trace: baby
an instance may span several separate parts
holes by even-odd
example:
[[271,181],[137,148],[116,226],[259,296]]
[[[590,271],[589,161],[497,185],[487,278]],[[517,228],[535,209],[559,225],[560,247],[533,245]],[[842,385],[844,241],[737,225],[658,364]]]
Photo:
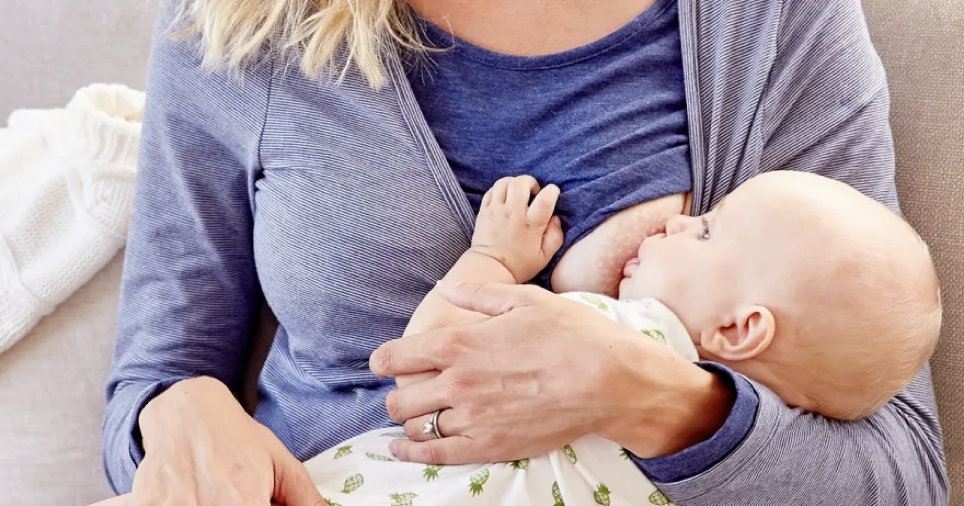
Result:
[[856,419],[873,413],[906,385],[929,358],[937,342],[942,318],[938,280],[926,245],[905,221],[882,205],[842,183],[808,173],[783,171],[762,174],[748,181],[703,216],[671,218],[664,232],[644,239],[636,258],[627,262],[619,289],[620,299],[657,298],[679,317],[702,358],[719,362],[769,387],[788,404],[837,419]]
[[[624,268],[617,299],[586,293],[563,294],[674,348],[689,360],[701,358],[722,363],[771,389],[789,405],[846,421],[872,414],[907,384],[930,357],[940,331],[941,311],[938,281],[926,246],[906,222],[883,206],[842,183],[803,172],[769,172],[750,179],[703,216],[670,218],[663,232],[646,238]],[[386,448],[392,436],[405,437],[395,428],[366,433],[305,463],[320,490],[337,505],[402,504],[510,504],[669,504],[669,499],[649,484],[616,444],[591,434],[547,455],[510,463],[444,467],[395,462]],[[552,216],[559,190],[551,185],[540,191],[531,177],[502,179],[484,196],[471,246],[444,279],[455,281],[527,282],[546,266],[564,239],[558,219]],[[426,331],[472,315],[448,304],[432,291],[413,315],[405,335]]]

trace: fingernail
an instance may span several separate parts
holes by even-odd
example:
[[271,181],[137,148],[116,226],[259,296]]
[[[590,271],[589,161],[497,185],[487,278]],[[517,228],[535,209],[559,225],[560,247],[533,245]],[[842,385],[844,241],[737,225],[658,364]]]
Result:
[[380,361],[381,357],[379,352],[377,348],[369,357],[369,370],[379,378],[384,377],[380,370],[381,366]]
[[390,451],[393,456],[397,457],[397,452],[399,443],[399,439],[393,439],[389,444],[389,449]]

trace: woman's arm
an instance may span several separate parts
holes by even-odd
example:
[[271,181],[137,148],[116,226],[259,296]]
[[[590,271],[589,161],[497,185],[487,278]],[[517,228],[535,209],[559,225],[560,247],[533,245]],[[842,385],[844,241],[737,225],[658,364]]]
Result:
[[[107,389],[107,405],[103,429],[106,472],[115,491],[130,491],[136,465],[144,458],[137,419],[143,407],[157,395],[181,380],[204,375],[216,378],[234,390],[239,386],[252,323],[252,310],[259,297],[251,246],[252,219],[247,187],[248,171],[257,167],[257,122],[264,118],[267,85],[263,79],[250,78],[243,84],[232,84],[219,75],[202,75],[188,47],[170,41],[162,30],[155,32],[134,208],[126,250],[113,363]],[[257,106],[247,111],[229,110],[226,96]],[[163,30],[169,18],[157,22]]]
[[[705,130],[719,148],[733,141],[726,136],[741,132],[734,125],[751,124],[748,145],[733,143],[729,155],[724,148],[708,153],[720,163],[740,152],[744,158],[736,172],[750,166],[753,172],[782,169],[814,171],[848,183],[896,210],[893,145],[888,120],[889,102],[883,67],[872,45],[858,0],[782,2],[778,19],[757,20],[757,24],[779,23],[772,43],[736,36],[724,44],[699,49],[719,52],[701,58],[727,68],[702,72],[703,76],[716,75],[717,82],[701,82],[707,109],[701,112]],[[857,422],[838,422],[788,407],[762,385],[754,384],[760,402],[746,439],[715,466],[657,484],[667,495],[682,504],[713,505],[832,503],[843,504],[947,504],[948,490],[941,434],[929,371],[926,367],[913,382],[875,415]],[[736,20],[754,20],[748,12],[766,2],[747,3],[740,12],[733,3],[704,2],[701,18],[717,18],[716,29],[738,30]],[[760,107],[744,110],[710,89],[732,92],[759,85],[762,95]],[[730,65],[737,60],[760,64],[760,73],[748,80],[746,67]],[[716,185],[723,188],[753,175],[748,173]],[[704,195],[703,209],[722,195]],[[740,110],[713,110],[725,103]]]
[[[697,367],[666,356],[648,369],[628,359],[642,354],[659,358],[665,351],[624,335],[620,329],[530,287],[471,286],[451,295],[468,308],[497,315],[481,323],[451,327],[384,344],[372,355],[372,370],[380,376],[446,369],[451,373],[388,395],[388,413],[399,422],[445,406],[451,425],[466,429],[439,440],[395,442],[401,459],[435,463],[473,462],[480,458],[505,460],[538,454],[583,434],[614,426],[614,412],[645,427],[662,406],[686,402],[697,414],[699,397],[672,397],[677,390],[665,382]],[[683,42],[699,42],[683,51],[700,51],[701,70],[687,80],[700,96],[694,99],[702,134],[694,148],[694,162],[713,172],[714,184],[695,188],[694,203],[703,211],[730,188],[763,169],[813,169],[848,183],[895,207],[893,151],[887,119],[888,105],[883,70],[870,42],[858,0],[774,2],[763,0],[742,2],[681,0],[681,25],[701,19],[706,32]],[[877,414],[859,422],[837,422],[788,407],[777,397],[758,384],[749,393],[737,386],[734,410],[744,400],[758,397],[755,410],[728,429],[741,437],[726,447],[720,462],[706,458],[720,452],[712,445],[697,445],[648,463],[644,469],[669,468],[676,478],[653,480],[678,504],[735,505],[807,504],[817,502],[841,504],[946,504],[948,493],[940,430],[928,370],[924,370],[907,388]],[[653,430],[649,444],[654,446],[672,433]],[[629,441],[641,454],[648,455],[645,441]],[[525,381],[503,382],[509,373]]]

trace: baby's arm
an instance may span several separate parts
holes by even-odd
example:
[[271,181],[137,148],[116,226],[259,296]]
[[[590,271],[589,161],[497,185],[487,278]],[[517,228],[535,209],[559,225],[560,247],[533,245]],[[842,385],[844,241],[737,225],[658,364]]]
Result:
[[[540,191],[538,183],[530,176],[500,178],[483,197],[470,247],[442,279],[448,282],[482,282],[523,283],[528,281],[544,268],[563,242],[563,235],[559,218],[552,216],[559,193],[558,187],[550,185]],[[411,318],[404,335],[421,333],[458,322],[486,318],[482,315],[458,308],[444,300],[434,287],[422,301]],[[530,205],[529,200],[532,194],[537,194]]]

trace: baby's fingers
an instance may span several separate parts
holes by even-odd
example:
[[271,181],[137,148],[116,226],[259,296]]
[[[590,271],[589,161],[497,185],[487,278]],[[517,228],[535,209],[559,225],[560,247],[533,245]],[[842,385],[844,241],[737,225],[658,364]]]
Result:
[[510,210],[524,210],[528,204],[531,197],[540,191],[540,187],[536,179],[529,175],[515,176],[510,183],[506,198],[506,203]]
[[483,200],[485,205],[493,204],[497,205],[505,203],[508,190],[512,177],[503,177],[496,181],[487,193]]
[[541,226],[547,226],[553,213],[560,194],[560,190],[556,185],[550,184],[540,191],[532,201],[527,212],[527,216],[531,223]]
[[550,221],[543,236],[542,247],[542,252],[547,258],[551,258],[559,250],[563,243],[565,238],[562,230],[560,217],[556,216],[553,216]]

